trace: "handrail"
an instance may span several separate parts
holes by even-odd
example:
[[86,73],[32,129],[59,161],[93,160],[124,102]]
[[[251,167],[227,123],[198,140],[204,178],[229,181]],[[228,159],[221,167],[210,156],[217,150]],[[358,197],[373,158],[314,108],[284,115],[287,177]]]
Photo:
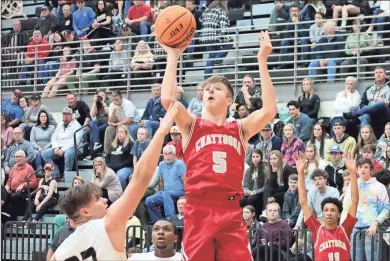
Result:
[[30,178],[35,175],[43,169],[41,168],[39,168],[39,169],[28,175],[27,175],[26,179],[27,187],[28,203],[29,219],[32,220],[32,203],[31,194],[30,183]]
[[[73,134],[73,138],[75,153],[75,162],[76,174],[78,177],[79,173],[78,158],[78,149],[79,149],[77,145],[76,136],[77,133],[85,128],[89,127],[89,125],[84,125],[82,126],[76,130]],[[83,147],[87,144],[89,143],[83,143],[82,146],[83,144],[82,148]]]

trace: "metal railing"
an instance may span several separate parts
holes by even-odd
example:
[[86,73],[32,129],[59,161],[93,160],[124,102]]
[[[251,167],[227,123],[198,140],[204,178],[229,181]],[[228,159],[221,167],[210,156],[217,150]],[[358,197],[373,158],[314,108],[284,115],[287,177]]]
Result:
[[[78,93],[94,93],[97,88],[113,88],[128,92],[133,92],[149,90],[152,83],[161,83],[166,65],[165,55],[157,55],[154,42],[150,42],[151,50],[154,55],[153,68],[137,71],[132,70],[131,65],[140,36],[110,38],[89,40],[96,52],[88,55],[83,47],[85,41],[77,41],[65,43],[52,44],[53,49],[60,46],[70,45],[77,68],[66,82],[67,86],[75,86]],[[229,28],[229,42],[223,42],[226,36],[220,37],[221,42],[213,43],[202,43],[201,30],[195,39],[195,44],[190,46],[194,50],[181,56],[178,68],[178,84],[185,89],[194,87],[207,76],[214,75],[222,75],[229,79],[234,86],[239,87],[243,76],[250,73],[258,80],[258,74],[256,54],[259,48],[257,33],[269,25],[254,25],[246,27],[235,27]],[[280,32],[280,38],[273,38],[277,33],[271,33],[274,50],[268,62],[272,79],[275,85],[284,84],[297,86],[306,77],[310,77],[308,68],[302,68],[298,65],[302,63],[308,64],[318,59],[314,55],[331,53],[335,51],[316,51],[311,49],[311,43],[300,45],[301,40],[309,37],[309,29],[301,29],[297,27],[302,24],[314,23],[311,21],[296,23],[293,30]],[[49,80],[53,78],[57,72],[60,64],[58,60],[63,56],[62,52],[56,53],[52,51],[48,58],[38,58],[39,53],[36,48],[32,54],[32,62],[27,65],[25,57],[27,50],[27,46],[21,47],[15,53],[15,47],[3,46],[1,67],[2,75],[1,85],[4,94],[18,87],[28,93],[41,92]],[[348,57],[345,53],[346,49],[339,50],[343,57],[336,57],[336,70],[348,68],[356,70],[356,72],[339,72],[335,74],[336,79],[343,79],[347,76],[354,75],[361,79],[373,79],[372,68],[379,65],[384,66],[389,66],[389,48],[388,43],[390,39],[390,22],[371,24],[376,26],[383,25],[386,30],[373,32],[374,35],[383,34],[382,40],[386,45],[373,47],[369,46],[364,49],[359,48],[356,57]],[[124,58],[113,60],[113,43],[119,39],[123,40]],[[77,73],[91,71],[96,60],[99,65],[98,72],[82,77],[72,77]],[[223,52],[225,50],[209,50],[214,46],[218,49],[228,48],[228,56],[221,58],[209,58],[209,55]],[[310,66],[320,71],[316,76],[316,81],[327,81],[328,73],[321,71],[325,68]],[[356,65],[341,65],[340,60],[355,59]],[[338,44],[345,46],[346,38],[353,33],[336,33],[345,39]],[[114,63],[123,62],[122,71],[114,71]],[[359,47],[365,41],[359,33],[357,39]],[[28,71],[26,79],[22,79],[21,71],[24,66],[24,71]],[[279,65],[286,65],[286,69],[274,69]],[[280,46],[288,40],[292,40],[288,46]],[[287,53],[280,53],[283,48],[290,48]],[[288,25],[291,23],[278,23],[278,27]],[[367,60],[369,64],[360,64],[363,58]],[[212,73],[205,73],[206,68],[212,68]],[[58,93],[68,92],[64,86]],[[361,26],[358,21],[359,28],[367,28],[370,24]],[[302,52],[303,47],[310,48],[310,51]],[[317,44],[317,47],[328,45],[328,42],[323,44]],[[304,61],[300,59],[302,55],[307,55]],[[299,36],[306,31],[307,37]],[[370,20],[375,16],[363,17]],[[351,30],[353,25],[346,28]],[[9,36],[3,36],[3,40]],[[352,20],[357,18],[348,18]]]

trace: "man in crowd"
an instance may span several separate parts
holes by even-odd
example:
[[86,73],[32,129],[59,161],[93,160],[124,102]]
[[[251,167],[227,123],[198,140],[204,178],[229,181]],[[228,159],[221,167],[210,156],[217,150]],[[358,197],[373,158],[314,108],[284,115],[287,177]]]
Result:
[[9,125],[10,126],[14,128],[18,126],[21,122],[21,119],[23,115],[23,110],[20,106],[19,103],[19,99],[23,97],[24,95],[22,91],[18,89],[15,89],[12,94],[11,99],[5,99],[2,103],[1,107],[2,113],[6,115],[10,120]]
[[333,144],[330,149],[330,158],[331,160],[329,164],[325,167],[325,171],[329,174],[328,183],[329,185],[337,189],[342,195],[342,190],[344,186],[343,174],[346,169],[347,169],[342,158],[343,156],[343,152],[341,146],[338,144]]
[[239,104],[240,105],[245,104],[250,112],[252,112],[262,107],[261,92],[260,87],[259,89],[256,85],[253,77],[249,75],[245,75],[243,79],[243,85],[237,95],[235,99],[233,104],[231,106],[231,110],[235,112],[237,112]]
[[67,100],[69,108],[71,108],[73,113],[73,118],[76,119],[81,126],[88,126],[91,119],[89,106],[83,101],[79,100],[77,100],[77,97],[75,93],[68,93],[67,96]]
[[186,200],[185,196],[183,196],[178,199],[177,204],[178,214],[175,215],[170,218],[170,220],[175,226],[179,227],[183,227],[184,225],[184,211]]
[[73,13],[73,32],[78,38],[82,36],[85,36],[90,29],[94,21],[95,17],[95,13],[90,7],[86,7],[85,5],[85,1],[83,0],[77,0],[76,3],[78,10]]
[[125,20],[125,23],[131,27],[132,32],[137,33],[141,35],[141,39],[147,42],[147,35],[149,34],[151,25],[152,25],[152,20],[151,9],[149,5],[144,3],[143,0],[134,0],[133,3],[134,4],[130,9]]
[[[355,145],[356,147],[356,142],[354,138],[345,133],[345,129],[344,122],[340,121],[336,121],[333,126],[334,137],[331,140],[328,144],[326,148],[326,154],[329,155],[330,150],[333,145],[336,144],[340,145],[342,150],[344,154],[349,155],[354,153]],[[326,160],[331,161],[330,157]]]
[[146,128],[142,127],[137,129],[137,138],[132,148],[131,153],[133,156],[133,166],[136,166],[136,164],[138,160],[142,155],[148,146],[150,142],[150,140],[148,137],[148,131]]
[[[73,29],[73,17],[71,11],[71,7],[68,5],[66,4],[62,6],[62,8],[63,16],[60,17],[57,24],[56,29],[61,32],[68,31],[66,30],[72,31]],[[57,8],[61,8],[60,6]],[[58,17],[57,18],[58,20]]]
[[35,30],[39,30],[42,34],[46,40],[48,40],[50,36],[54,32],[56,25],[56,17],[52,14],[51,14],[49,9],[48,6],[45,6],[41,7],[41,14],[39,18],[35,27]]
[[309,139],[310,139],[312,131],[313,126],[312,121],[306,114],[300,112],[300,106],[298,102],[296,101],[290,101],[287,105],[290,115],[290,119],[288,119],[286,123],[290,123],[295,126],[296,130],[296,134],[299,139],[300,139],[306,144]]

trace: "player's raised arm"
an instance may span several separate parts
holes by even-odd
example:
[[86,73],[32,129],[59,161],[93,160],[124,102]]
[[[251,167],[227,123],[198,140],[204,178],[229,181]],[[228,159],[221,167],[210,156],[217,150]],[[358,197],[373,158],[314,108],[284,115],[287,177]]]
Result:
[[344,159],[345,164],[349,172],[350,182],[351,200],[351,204],[348,212],[351,216],[356,218],[357,208],[358,208],[359,196],[359,192],[357,182],[356,161],[352,154],[350,155],[346,155]]
[[242,125],[244,140],[247,141],[253,136],[259,132],[265,125],[272,121],[277,113],[276,98],[275,92],[271,78],[268,71],[267,60],[272,51],[272,44],[268,32],[261,32],[259,37],[260,45],[260,49],[257,56],[258,61],[259,65],[259,70],[261,82],[262,96],[263,105],[262,109],[256,111],[252,113],[247,117],[241,121]]
[[307,201],[307,195],[305,183],[304,171],[307,160],[308,161],[304,154],[303,153],[299,153],[299,154],[295,160],[298,173],[298,191],[299,195],[298,195],[301,208],[303,212],[304,221],[308,220],[312,214],[312,212],[310,207]]
[[[105,225],[107,233],[114,247],[118,251],[123,251],[124,247],[125,229],[127,220],[134,214],[135,210],[143,196],[149,183],[153,176],[160,157],[160,153],[162,148],[165,136],[169,133],[173,123],[173,119],[177,112],[179,102],[176,102],[169,107],[167,112],[163,119],[160,121],[160,125],[153,137],[149,145],[138,161],[133,173],[131,181],[120,198],[111,205],[105,217]],[[124,236],[118,237],[118,233]]]

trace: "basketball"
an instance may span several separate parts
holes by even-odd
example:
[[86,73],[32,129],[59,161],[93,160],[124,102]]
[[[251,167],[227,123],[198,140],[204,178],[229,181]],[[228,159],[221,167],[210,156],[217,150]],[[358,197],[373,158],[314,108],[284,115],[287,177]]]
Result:
[[196,23],[195,19],[193,15],[190,11],[183,7],[179,6],[171,6],[164,9],[159,15],[155,23],[155,29],[156,35],[160,42],[168,46],[173,47],[182,47],[187,45],[191,41],[195,34],[196,28]]

